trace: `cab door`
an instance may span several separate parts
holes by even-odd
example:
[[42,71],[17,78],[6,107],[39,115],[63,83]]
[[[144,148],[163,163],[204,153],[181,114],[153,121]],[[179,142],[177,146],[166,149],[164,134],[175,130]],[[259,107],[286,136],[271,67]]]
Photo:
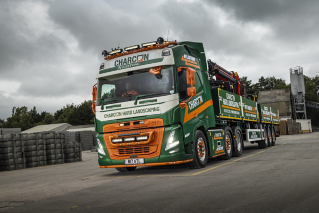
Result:
[[205,113],[201,113],[202,111],[203,105],[205,102],[203,92],[204,92],[198,75],[194,69],[187,67],[182,68],[178,67],[178,72],[179,94],[181,111],[181,123],[183,124],[184,138],[186,144],[193,141],[193,136],[195,135],[194,130],[195,126],[204,119]]

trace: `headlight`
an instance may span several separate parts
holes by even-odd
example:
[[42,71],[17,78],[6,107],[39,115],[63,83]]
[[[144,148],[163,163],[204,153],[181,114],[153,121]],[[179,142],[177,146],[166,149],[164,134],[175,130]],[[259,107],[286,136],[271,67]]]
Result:
[[98,152],[99,154],[104,155],[105,155],[104,149],[103,148],[99,139],[97,138]]
[[174,138],[175,130],[174,130],[170,132],[166,145],[165,151],[174,147],[178,145],[179,143],[178,139],[177,141],[174,141]]

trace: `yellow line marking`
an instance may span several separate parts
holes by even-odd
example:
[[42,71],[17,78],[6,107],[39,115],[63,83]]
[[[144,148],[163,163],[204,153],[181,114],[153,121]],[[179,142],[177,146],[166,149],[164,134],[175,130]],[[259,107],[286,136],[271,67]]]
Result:
[[222,164],[218,166],[213,167],[199,172],[191,174],[193,176],[209,171],[223,166],[239,161],[243,159],[248,158],[252,156],[256,155],[269,150],[275,148],[279,147],[285,144],[280,144],[282,145],[271,147],[273,148],[269,148],[265,150],[255,153],[245,157],[242,157],[236,160],[226,163]]

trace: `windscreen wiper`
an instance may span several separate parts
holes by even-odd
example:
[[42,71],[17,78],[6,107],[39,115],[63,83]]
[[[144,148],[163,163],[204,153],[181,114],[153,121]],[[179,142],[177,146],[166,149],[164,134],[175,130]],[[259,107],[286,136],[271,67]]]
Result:
[[153,97],[165,95],[172,94],[170,93],[153,93],[151,94],[141,95],[137,95],[134,102],[134,105],[137,105],[137,101],[140,99],[143,99]]

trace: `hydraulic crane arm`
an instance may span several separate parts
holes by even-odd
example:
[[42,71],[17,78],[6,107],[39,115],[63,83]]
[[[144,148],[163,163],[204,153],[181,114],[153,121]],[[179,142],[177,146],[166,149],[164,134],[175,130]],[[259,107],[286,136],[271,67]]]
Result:
[[[208,65],[208,71],[211,83],[215,86],[220,86],[225,87],[225,89],[230,91],[236,94],[240,95],[240,87],[241,85],[239,81],[239,77],[237,73],[238,72],[231,71],[231,72],[220,66],[216,63],[212,62],[210,59],[207,61]],[[213,78],[214,75],[216,78],[216,82]]]

